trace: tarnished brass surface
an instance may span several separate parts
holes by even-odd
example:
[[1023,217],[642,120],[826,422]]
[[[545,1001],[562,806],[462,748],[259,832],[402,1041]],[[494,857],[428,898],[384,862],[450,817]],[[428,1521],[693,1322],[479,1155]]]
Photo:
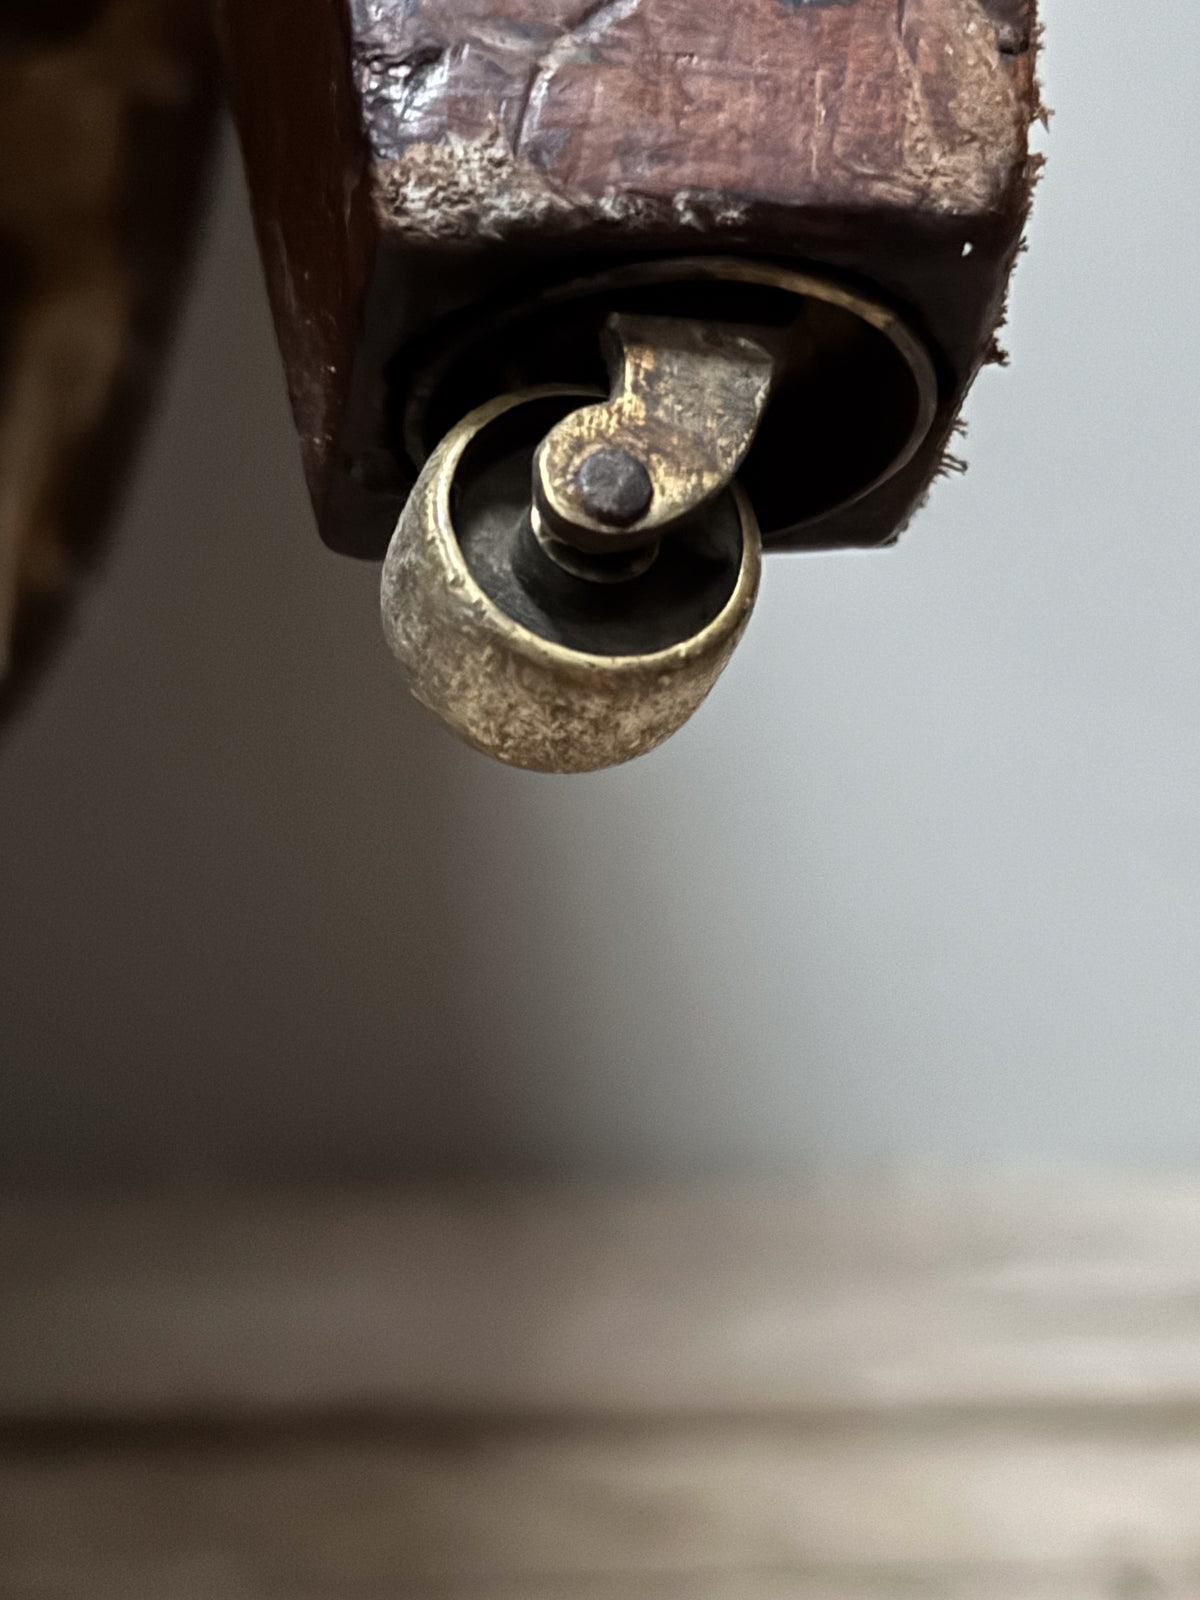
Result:
[[[740,472],[768,548],[873,547],[895,536],[894,523],[848,518],[844,514],[894,480],[930,474],[946,443],[948,413],[939,421],[939,382],[929,350],[894,308],[860,289],[827,277],[770,262],[731,256],[696,256],[637,262],[540,290],[536,298],[515,302],[468,326],[458,337],[441,346],[411,382],[402,422],[405,447],[412,461],[423,463],[449,426],[500,389],[515,389],[548,381],[575,382],[584,373],[526,360],[529,352],[554,348],[554,326],[584,315],[579,307],[671,293],[710,301],[700,320],[715,324],[741,321],[722,309],[729,295],[764,292],[795,300],[795,318],[790,328],[776,327],[770,341],[777,375],[758,437]],[[803,372],[817,353],[826,365],[846,367],[836,340],[856,328],[872,330],[907,374],[912,387],[906,419],[882,445],[873,432],[880,420],[870,367],[863,374],[861,400],[844,419],[861,469],[827,500],[812,505],[805,463],[812,460],[809,398],[802,393],[797,408],[788,369]],[[757,342],[764,330],[747,328]]]
[[388,642],[404,668],[412,693],[471,745],[505,763],[533,770],[564,773],[596,770],[630,760],[662,743],[691,716],[715,684],[744,630],[757,593],[761,561],[759,533],[747,498],[732,485],[742,531],[740,569],[729,600],[709,624],[679,644],[642,655],[598,655],[556,644],[515,621],[488,598],[469,571],[453,525],[452,496],[456,474],[470,445],[486,426],[529,399],[558,391],[545,389],[505,396],[475,411],[447,436],[425,467],[397,527],[383,568],[382,617]]
[[[614,345],[614,393],[607,401],[575,410],[549,433],[537,454],[535,472],[537,507],[550,533],[577,550],[600,554],[647,545],[661,529],[706,504],[728,484],[749,451],[769,396],[774,368],[773,355],[744,329],[688,319],[617,314],[610,319],[607,332]],[[640,515],[604,516],[587,490],[586,469],[600,458],[623,459],[630,469],[641,467],[648,491]]]
[[[824,494],[846,503],[910,459],[930,428],[937,393],[929,358],[899,321],[883,308],[819,280],[769,272],[751,279],[776,297],[740,302],[765,314],[729,320],[619,310],[593,326],[606,343],[612,390],[607,400],[577,384],[534,387],[472,410],[429,458],[400,520],[384,565],[384,628],[417,696],[474,746],[509,764],[545,771],[585,771],[616,764],[654,747],[682,725],[709,692],[743,630],[756,592],[761,539],[751,490],[756,443],[770,428],[777,397],[791,393],[781,430],[777,417],[770,465],[818,503]],[[890,420],[845,484],[836,473],[860,462],[852,450],[877,389],[891,409]],[[817,410],[823,393],[806,375],[827,378],[845,359],[851,363],[836,395],[833,445]],[[785,451],[793,426],[800,437]]]

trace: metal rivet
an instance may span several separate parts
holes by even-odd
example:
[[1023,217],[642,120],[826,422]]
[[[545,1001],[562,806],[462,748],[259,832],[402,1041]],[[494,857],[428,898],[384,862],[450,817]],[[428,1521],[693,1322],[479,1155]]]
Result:
[[594,520],[616,527],[625,528],[638,521],[649,509],[653,496],[653,482],[644,464],[623,447],[605,446],[595,450],[582,462],[576,474],[575,485],[583,508]]

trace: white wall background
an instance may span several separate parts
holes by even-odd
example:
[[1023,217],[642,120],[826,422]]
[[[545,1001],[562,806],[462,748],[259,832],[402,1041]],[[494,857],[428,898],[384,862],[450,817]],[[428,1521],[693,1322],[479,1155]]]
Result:
[[169,388],[106,575],[43,693],[0,750],[0,1166],[10,1179],[362,1173],[460,1166],[673,1174],[921,1156],[1194,1161],[1200,1154],[1200,263],[1200,8],[1186,0],[1133,9],[1119,0],[1048,0],[1047,96],[1056,113],[1031,241],[1012,300],[1010,371],[985,374],[970,405],[969,476],[945,484],[894,554],[772,559],[756,624],[709,708],[665,750],[610,775],[557,781],[507,772],[462,749],[406,700],[376,626],[375,572],[325,553],[310,525],[238,177],[228,162]]

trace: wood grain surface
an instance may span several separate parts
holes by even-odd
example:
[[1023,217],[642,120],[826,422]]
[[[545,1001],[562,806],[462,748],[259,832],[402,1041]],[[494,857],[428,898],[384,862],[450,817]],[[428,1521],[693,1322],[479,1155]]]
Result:
[[10,1600],[247,1600],[251,1597],[494,1600],[761,1600],[919,1597],[923,1600],[1179,1600],[1199,1594],[1200,1443],[1183,1429],[1138,1434],[1091,1425],[1044,1430],[1026,1425],[966,1431],[796,1430],[759,1425],[642,1427],[615,1433],[578,1426],[539,1434],[507,1430],[456,1438],[285,1441],[84,1448],[39,1457],[0,1455],[0,1593]]
[[244,1417],[294,1411],[446,1416],[845,1415],[1051,1408],[1200,1409],[1200,1184],[1103,1176],[1019,1177],[928,1177],[660,1195],[578,1190],[319,1194],[94,1203],[11,1202],[0,1208],[0,1417]]
[[766,1600],[1195,1600],[1200,1587],[1200,1179],[1009,1171],[653,1194],[504,1189],[174,1198],[105,1204],[9,1198],[0,1213],[0,1594],[9,1600]]

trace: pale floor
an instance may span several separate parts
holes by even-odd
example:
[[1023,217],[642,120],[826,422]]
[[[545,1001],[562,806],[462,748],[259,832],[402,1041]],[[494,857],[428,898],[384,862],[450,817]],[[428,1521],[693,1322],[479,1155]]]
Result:
[[0,1595],[6,1600],[868,1600],[1085,1600],[1200,1596],[1200,1181],[990,1173],[669,1194],[496,1190],[200,1198],[104,1205],[12,1201],[0,1210]]

